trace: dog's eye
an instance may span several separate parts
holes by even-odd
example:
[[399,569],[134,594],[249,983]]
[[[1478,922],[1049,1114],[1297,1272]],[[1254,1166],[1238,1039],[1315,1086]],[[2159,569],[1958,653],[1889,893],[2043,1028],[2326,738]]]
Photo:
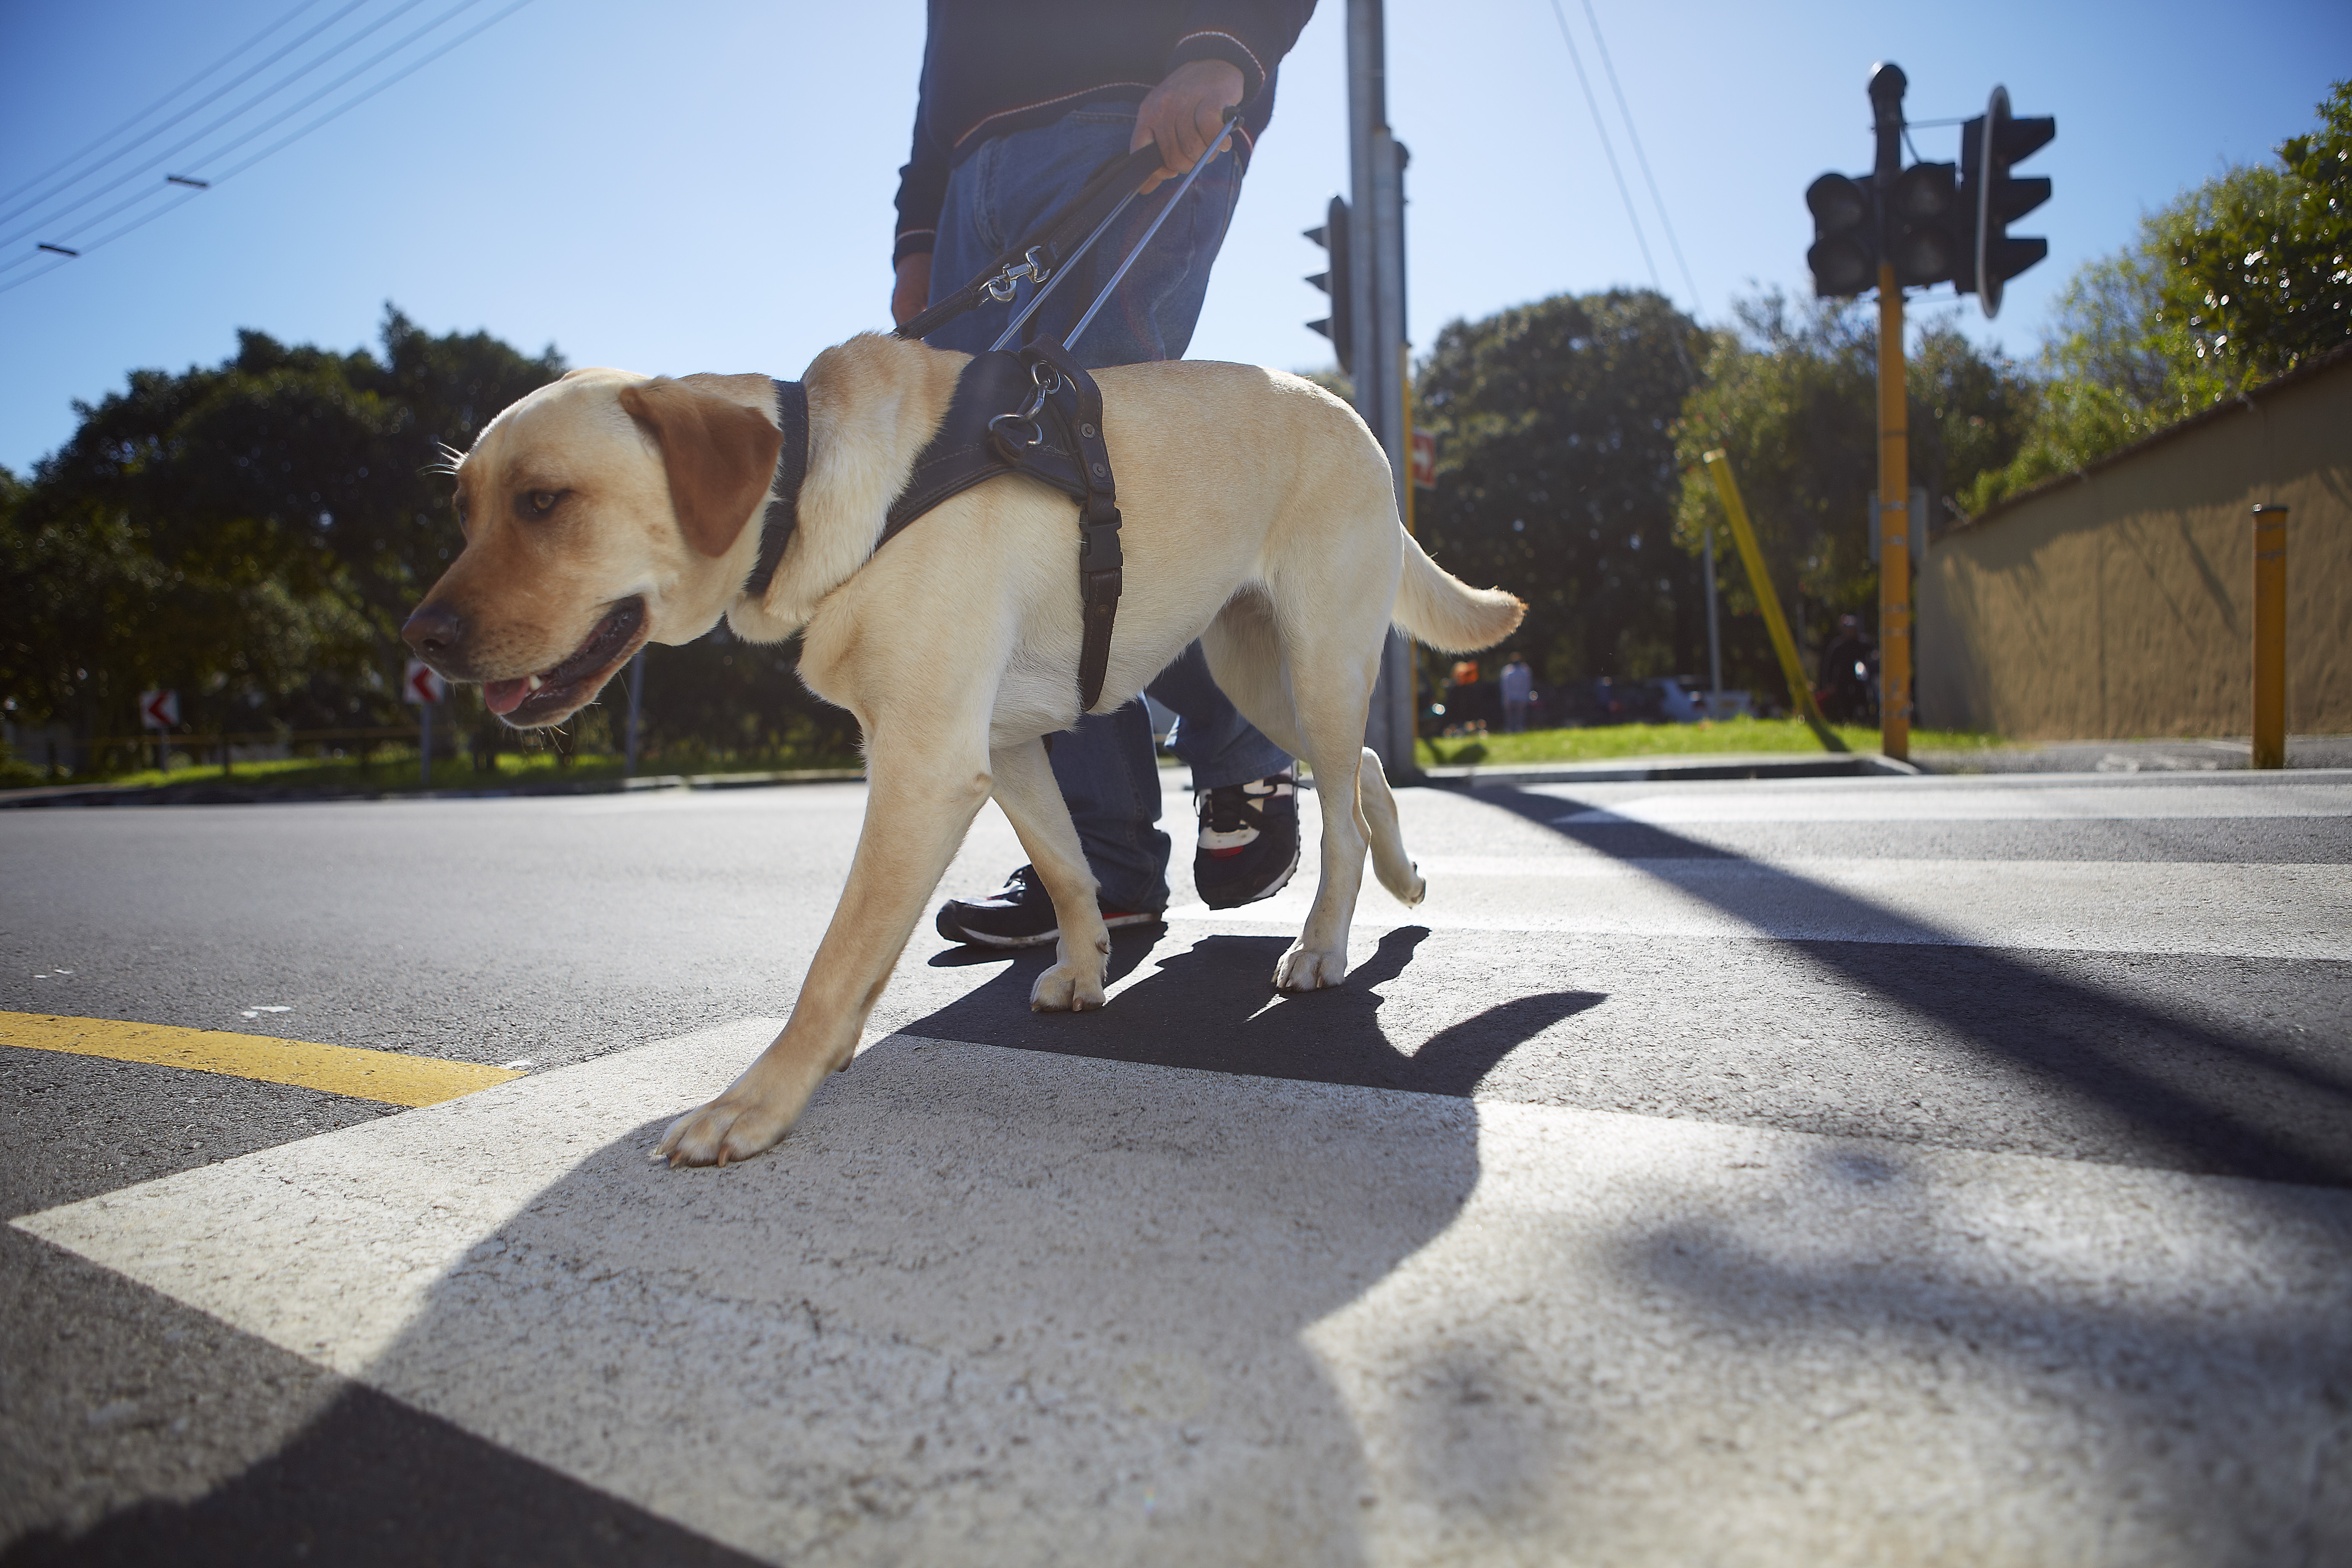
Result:
[[539,491],[530,493],[530,503],[534,510],[543,513],[552,510],[559,498],[557,492],[548,491]]
[[541,489],[517,494],[514,504],[517,515],[526,521],[544,518],[550,515],[570,491]]

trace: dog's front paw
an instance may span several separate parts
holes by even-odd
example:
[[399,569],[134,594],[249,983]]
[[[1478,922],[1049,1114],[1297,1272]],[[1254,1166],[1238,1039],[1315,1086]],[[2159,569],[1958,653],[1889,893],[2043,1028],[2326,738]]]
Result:
[[1346,973],[1347,963],[1345,951],[1320,951],[1308,948],[1302,940],[1286,953],[1277,967],[1275,981],[1277,989],[1289,994],[1339,985]]
[[739,1097],[731,1091],[673,1121],[650,1158],[667,1161],[672,1167],[720,1165],[754,1157],[781,1142],[795,1116],[779,1113],[750,1097]]
[[1034,1012],[1079,1012],[1102,1008],[1107,1003],[1100,959],[1091,962],[1062,963],[1040,974],[1032,990],[1030,1005]]

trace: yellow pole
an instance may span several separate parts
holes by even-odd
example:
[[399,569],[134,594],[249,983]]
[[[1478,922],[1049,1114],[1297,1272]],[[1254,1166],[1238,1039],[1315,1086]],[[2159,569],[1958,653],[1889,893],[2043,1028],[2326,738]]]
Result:
[[1908,514],[1907,433],[1903,296],[1891,264],[1881,264],[1879,277],[1879,433],[1880,630],[1882,751],[1890,760],[1907,761],[1911,712],[1910,564],[1908,555],[1912,521]]
[[1402,390],[1402,405],[1403,454],[1406,468],[1402,521],[1409,536],[1415,536],[1415,491],[1418,488],[1412,477],[1414,454],[1413,438],[1414,433],[1410,355],[1411,344],[1400,345],[1400,368],[1399,384]]
[[1845,752],[1847,747],[1826,722],[1815,704],[1792,637],[1769,575],[1725,451],[1717,448],[1703,456],[1728,519],[1737,545],[1756,595],[1790,689],[1792,704],[1828,751]]
[[2253,507],[2253,561],[2254,594],[2252,668],[2252,740],[2251,767],[2277,770],[2285,766],[2284,662],[2286,527],[2289,509],[2276,504]]

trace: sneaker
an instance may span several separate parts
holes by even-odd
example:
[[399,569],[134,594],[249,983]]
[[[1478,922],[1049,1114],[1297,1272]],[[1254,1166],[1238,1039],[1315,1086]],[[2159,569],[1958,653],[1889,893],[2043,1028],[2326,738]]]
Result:
[[[1058,923],[1050,897],[1032,867],[1024,865],[1012,873],[1003,888],[990,897],[976,900],[950,900],[940,910],[935,925],[940,934],[950,941],[1002,948],[1021,948],[1045,944],[1058,938]],[[1111,929],[1159,921],[1161,911],[1118,911],[1107,905],[1100,906],[1106,926]]]
[[1200,831],[1194,866],[1195,889],[1208,907],[1219,909],[1236,907],[1270,897],[1286,885],[1298,867],[1300,849],[1295,774],[1287,771],[1264,779],[1198,792]]

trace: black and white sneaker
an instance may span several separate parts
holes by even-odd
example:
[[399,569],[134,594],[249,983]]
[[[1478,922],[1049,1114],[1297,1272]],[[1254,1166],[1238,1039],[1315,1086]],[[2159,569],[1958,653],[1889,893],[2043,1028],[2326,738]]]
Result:
[[[935,926],[940,934],[950,941],[1000,948],[1022,948],[1045,944],[1058,938],[1058,923],[1050,897],[1032,867],[1024,865],[1012,873],[1003,888],[990,897],[976,900],[950,900],[940,910]],[[1114,929],[1160,921],[1162,912],[1117,910],[1107,905],[1099,906],[1107,928]]]
[[1286,885],[1298,866],[1300,850],[1295,773],[1287,771],[1264,779],[1198,792],[1200,833],[1193,870],[1195,888],[1205,904],[1213,909],[1234,908],[1270,897]]

